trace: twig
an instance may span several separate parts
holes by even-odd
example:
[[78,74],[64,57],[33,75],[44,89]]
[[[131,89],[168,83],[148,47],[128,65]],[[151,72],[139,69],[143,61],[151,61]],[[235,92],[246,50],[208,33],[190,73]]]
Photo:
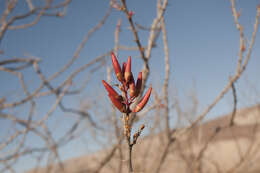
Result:
[[[237,67],[235,75],[231,77],[228,83],[216,98],[204,111],[193,123],[190,127],[191,128],[193,127],[205,117],[212,109],[224,96],[229,90],[231,87],[232,89],[232,84],[238,80],[245,70],[249,61],[251,57],[251,53],[255,42],[256,34],[256,33],[258,29],[259,21],[260,11],[258,8],[255,21],[254,28],[251,39],[250,45],[244,61],[242,65]],[[234,4],[234,0],[231,0],[232,4]],[[236,8],[234,7],[232,6],[232,8]],[[242,51],[241,48],[240,51]],[[240,62],[240,57],[239,60]],[[241,35],[240,36],[241,38]]]
[[233,102],[234,106],[233,104],[233,109],[230,122],[229,125],[232,126],[234,125],[234,121],[236,113],[237,107],[237,98],[236,91],[234,83],[232,83],[232,88]]

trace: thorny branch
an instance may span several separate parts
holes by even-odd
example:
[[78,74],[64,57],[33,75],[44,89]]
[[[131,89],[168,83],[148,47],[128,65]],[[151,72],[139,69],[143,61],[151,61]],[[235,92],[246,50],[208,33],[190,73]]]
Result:
[[[170,116],[173,112],[170,105],[171,99],[169,91],[170,73],[171,69],[165,16],[168,0],[157,0],[157,14],[150,27],[145,27],[136,23],[134,13],[128,8],[126,0],[121,0],[119,11],[124,11],[136,44],[135,48],[119,44],[119,35],[122,23],[121,19],[116,26],[114,48],[106,51],[71,72],[69,71],[80,57],[81,52],[85,47],[90,37],[97,31],[104,26],[114,7],[111,5],[102,19],[91,29],[87,33],[69,61],[54,73],[47,76],[41,66],[41,58],[29,57],[8,57],[0,61],[0,71],[16,78],[23,93],[13,99],[9,94],[0,97],[0,119],[10,124],[10,128],[4,131],[6,133],[0,143],[0,164],[1,162],[0,172],[15,172],[14,165],[25,156],[33,155],[37,158],[39,167],[46,157],[48,161],[47,171],[57,171],[56,163],[59,171],[66,172],[66,166],[63,162],[59,149],[88,131],[92,131],[95,136],[93,142],[105,142],[104,147],[108,147],[109,152],[96,162],[94,169],[83,169],[78,172],[101,172],[113,167],[111,163],[116,157],[119,162],[114,170],[119,173],[125,171],[124,160],[126,150],[129,156],[127,160],[129,167],[129,172],[136,172],[138,166],[133,165],[132,160],[136,159],[134,163],[139,163],[133,152],[133,145],[139,153],[137,141],[144,127],[142,126],[132,135],[133,122],[140,122],[148,113],[152,115],[152,110],[157,109],[156,116],[163,112],[163,128],[160,132],[166,136],[165,140],[159,141],[160,154],[154,158],[149,155],[153,148],[148,146],[144,152],[144,157],[140,162],[141,166],[149,165],[146,160],[155,158],[156,162],[153,172],[159,173],[163,171],[163,167],[169,155],[177,154],[174,146],[182,137],[195,129],[199,124],[227,93],[232,89],[233,101],[233,109],[229,123],[225,126],[218,126],[205,142],[201,144],[199,152],[194,158],[193,162],[197,163],[195,168],[197,172],[201,172],[204,157],[206,152],[218,134],[224,130],[236,128],[237,104],[238,100],[235,85],[246,69],[251,56],[258,28],[260,10],[258,6],[254,28],[249,46],[247,44],[243,27],[239,21],[240,12],[235,8],[235,0],[231,0],[231,7],[236,27],[239,32],[240,41],[237,65],[234,75],[230,77],[228,83],[215,99],[194,121],[189,119],[191,125],[185,128],[175,129],[171,126]],[[116,113],[112,112],[112,116],[108,113],[100,115],[100,110],[89,111],[93,105],[87,101],[82,103],[81,108],[67,107],[66,97],[71,96],[77,96],[82,93],[88,84],[94,72],[104,65],[111,51],[118,55],[120,51],[139,51],[144,64],[143,71],[143,86],[140,93],[143,94],[145,85],[150,73],[149,62],[152,56],[152,51],[161,35],[164,47],[164,55],[165,75],[162,87],[162,96],[155,94],[155,102],[139,114],[126,112],[123,118],[125,134],[121,133]],[[35,25],[44,17],[63,17],[71,0],[65,0],[57,4],[52,1],[47,0],[44,6],[36,6],[33,0],[25,0],[29,10],[21,14],[16,14],[15,8],[19,2],[15,0],[7,0],[5,9],[0,19],[0,43],[2,43],[7,31],[22,29]],[[74,114],[79,116],[68,116],[74,120],[71,127],[66,130],[60,138],[55,137],[53,130],[48,124],[53,121],[55,110],[61,110],[63,118],[69,115]],[[256,150],[252,144],[247,150],[246,154],[242,155],[235,167],[231,168],[229,172],[234,172],[245,162],[246,158],[250,158]],[[53,97],[52,102],[45,113],[38,112],[39,100],[47,97]],[[38,85],[33,90],[24,70],[31,68],[38,81]],[[45,144],[38,146],[30,146],[26,143],[32,133]],[[181,108],[179,100],[175,102],[174,108],[179,116],[187,116]],[[141,44],[146,41],[140,37],[139,28],[149,33],[146,45]],[[82,73],[87,73],[88,79],[80,83],[76,78]],[[86,118],[89,127],[80,131],[82,124]],[[112,135],[111,139],[98,140],[100,134],[104,136]],[[156,131],[159,125],[155,123],[154,127],[150,127],[150,131]],[[255,125],[252,141],[256,138],[257,124]],[[111,69],[108,67],[108,81],[111,81]],[[29,111],[24,114],[19,113],[22,107]],[[126,147],[122,142],[124,137],[128,138]],[[20,21],[30,21],[23,24],[15,25]],[[149,139],[149,146],[154,145],[154,141]],[[0,54],[4,56],[5,52],[0,49]],[[149,171],[144,168],[142,172]],[[138,103],[141,98],[136,98]],[[65,79],[61,76],[65,74]],[[98,115],[95,119],[93,115]],[[141,156],[142,151],[137,156]],[[218,165],[214,163],[218,170]],[[9,149],[14,144],[10,151]]]
[[[58,149],[66,144],[79,137],[79,128],[82,123],[82,118],[87,118],[94,128],[98,128],[89,112],[86,110],[81,110],[65,107],[63,101],[67,95],[76,95],[80,94],[88,83],[87,80],[83,82],[81,87],[77,90],[70,90],[74,80],[79,74],[92,68],[89,75],[91,75],[98,70],[95,66],[104,64],[104,61],[107,55],[106,53],[79,67],[65,78],[57,87],[53,84],[53,80],[61,76],[63,72],[67,71],[78,58],[81,51],[84,47],[90,36],[103,26],[111,11],[109,7],[107,13],[104,17],[97,25],[90,30],[69,62],[65,66],[49,77],[46,77],[41,70],[40,63],[41,59],[33,57],[11,58],[7,58],[0,61],[0,71],[4,73],[8,73],[18,78],[24,94],[11,100],[8,95],[1,98],[0,109],[0,113],[1,121],[10,122],[10,130],[6,129],[8,133],[6,137],[0,143],[0,148],[1,154],[0,159],[0,163],[5,165],[5,167],[1,167],[1,172],[9,171],[16,172],[12,169],[12,165],[22,158],[27,155],[39,155],[39,161],[44,159],[41,158],[48,153],[53,163],[57,162],[61,170],[65,170]],[[7,1],[6,8],[0,19],[1,26],[0,31],[0,40],[1,42],[7,30],[22,29],[32,26],[39,22],[42,16],[51,16],[62,17],[66,13],[60,11],[61,7],[64,11],[71,1],[67,0],[54,5],[54,1],[46,1],[46,6],[42,7],[36,7],[33,1],[29,0],[26,1],[30,10],[23,14],[16,15],[15,10],[18,0]],[[75,121],[69,129],[64,131],[62,136],[58,139],[54,139],[53,133],[50,126],[48,125],[53,113],[59,108],[65,113],[72,113],[80,116],[74,118]],[[44,98],[52,95],[56,96],[54,103],[44,115],[37,115],[40,113],[37,110],[40,104],[39,102],[40,98]],[[39,86],[32,90],[27,81],[24,70],[33,68],[35,73],[39,78]],[[28,147],[27,140],[32,133],[40,139],[46,145],[36,147],[33,145]],[[20,25],[14,25],[16,21],[26,19],[31,17],[36,14],[36,19],[31,22]],[[18,106],[23,106],[27,107],[28,104],[29,111],[28,115],[22,113],[17,115],[15,112],[21,108]],[[14,146],[12,150],[8,150],[9,146]]]
[[[7,30],[22,29],[33,26],[39,22],[42,16],[46,16],[63,17],[65,10],[64,12],[57,11],[61,8],[63,8],[64,11],[71,1],[72,0],[65,0],[59,4],[53,6],[51,1],[46,0],[46,5],[42,7],[35,7],[32,2],[31,0],[26,1],[29,7],[29,11],[24,13],[25,14],[13,15],[13,13],[12,13],[17,5],[18,1],[19,0],[9,0],[11,1],[7,1],[6,8],[4,12],[1,17],[0,22],[1,25],[0,30],[0,44]],[[32,15],[36,15],[36,17],[32,22],[23,24],[21,25],[13,25],[16,21],[26,19],[29,17],[34,16]],[[56,10],[57,12],[51,13],[53,14],[48,14],[48,11],[54,11],[52,10]],[[13,16],[9,19],[8,21],[9,16]]]
[[[249,61],[251,57],[251,53],[255,42],[256,34],[257,33],[259,24],[260,8],[257,8],[257,12],[255,21],[254,28],[252,34],[251,39],[247,52],[245,56],[244,62],[240,65],[238,65],[236,71],[234,75],[230,77],[230,79],[228,83],[215,99],[198,117],[187,129],[183,130],[180,134],[182,134],[186,132],[186,130],[190,130],[191,129],[195,126],[199,124],[198,123],[202,121],[202,120],[216,105],[225,95],[232,87],[233,83],[235,83],[241,76],[245,70]],[[237,16],[236,10],[234,10],[235,8],[235,1],[233,0],[231,0],[232,6],[232,10],[233,14],[235,12],[234,16]],[[240,46],[239,52],[241,54],[245,52],[244,48]],[[239,63],[237,64],[240,64],[240,60],[242,62],[241,58],[239,57],[238,61]],[[238,29],[241,33],[241,27],[240,27]],[[244,34],[240,34],[240,37],[244,36],[242,35]],[[235,17],[234,17],[236,22],[237,18]]]

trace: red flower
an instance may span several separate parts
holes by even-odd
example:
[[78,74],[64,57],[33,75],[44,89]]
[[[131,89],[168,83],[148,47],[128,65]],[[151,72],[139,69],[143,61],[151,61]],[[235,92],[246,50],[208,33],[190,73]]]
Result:
[[111,53],[112,62],[115,72],[115,73],[119,81],[122,82],[123,80],[123,76],[121,70],[121,68],[116,57],[112,51]]
[[122,92],[124,94],[120,95],[104,80],[102,82],[108,93],[108,95],[111,101],[114,105],[118,109],[123,113],[125,113],[138,112],[142,110],[147,103],[151,94],[152,88],[152,87],[149,88],[142,99],[133,110],[130,110],[130,106],[134,101],[134,99],[139,96],[141,91],[142,85],[142,72],[139,73],[138,76],[136,83],[135,82],[133,75],[131,71],[131,57],[129,56],[126,64],[124,61],[121,68],[116,57],[113,52],[111,52],[112,62],[117,78],[120,82],[122,84],[117,85]]
[[126,63],[124,62],[123,61],[122,68],[122,74],[126,73],[125,72],[126,67]]
[[129,11],[128,13],[128,17],[131,18],[134,14],[134,12],[133,11]]
[[136,83],[136,87],[135,96],[137,97],[139,94],[141,90],[142,84],[142,72],[139,72],[138,78]]
[[142,110],[147,103],[149,99],[152,89],[152,87],[150,87],[147,91],[146,93],[142,99],[138,104],[133,111],[134,112],[138,112]]
[[120,103],[120,100],[115,98],[114,96],[109,94],[110,95],[108,95],[113,104],[117,107],[118,111],[119,110],[121,111],[119,112],[126,113],[126,108],[125,103],[124,105],[121,101]]
[[130,88],[129,93],[129,94],[131,98],[135,96],[136,89],[134,88],[136,88],[134,79],[132,75],[130,76],[132,76],[129,84],[129,90]]
[[128,83],[130,81],[131,77],[131,56],[129,56],[127,62],[124,75],[126,83]]
[[119,95],[106,81],[102,80],[104,86],[109,94],[110,95],[118,99],[119,99],[120,96]]

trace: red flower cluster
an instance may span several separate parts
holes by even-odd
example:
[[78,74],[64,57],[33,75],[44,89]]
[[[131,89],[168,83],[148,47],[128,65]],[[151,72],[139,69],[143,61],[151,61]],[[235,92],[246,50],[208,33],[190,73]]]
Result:
[[[131,71],[131,57],[128,58],[127,63],[123,63],[122,67],[121,68],[116,57],[113,52],[111,54],[112,58],[112,62],[115,72],[117,78],[121,84],[119,87],[123,94],[119,95],[107,82],[103,80],[102,82],[108,93],[108,95],[113,104],[123,113],[125,113],[138,112],[142,110],[148,101],[152,90],[152,87],[149,88],[142,99],[133,110],[130,109],[130,105],[134,102],[134,100],[140,93],[142,85],[142,72],[139,73],[136,83],[135,82],[134,78]],[[128,94],[128,89],[129,91],[129,97]]]

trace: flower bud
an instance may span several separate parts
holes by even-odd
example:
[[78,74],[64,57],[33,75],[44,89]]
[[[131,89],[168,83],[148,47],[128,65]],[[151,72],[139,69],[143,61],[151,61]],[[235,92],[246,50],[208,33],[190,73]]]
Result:
[[126,63],[124,61],[122,65],[122,70],[121,71],[123,75],[125,72],[126,67]]
[[135,90],[136,86],[135,88],[135,83],[133,75],[132,75],[129,85],[129,90],[130,88],[129,93],[129,94],[131,98],[135,96],[135,94],[136,88]]
[[120,100],[116,98],[112,95],[108,94],[110,95],[108,95],[110,99],[114,105],[120,112],[125,113],[126,113],[126,109],[125,104],[123,104]]
[[145,94],[141,101],[140,101],[133,111],[134,112],[138,112],[142,110],[147,103],[149,99],[152,89],[152,88],[151,86]]
[[118,93],[109,85],[106,81],[102,80],[104,86],[109,94],[110,95],[111,95],[117,99],[121,98],[120,97]]
[[128,18],[131,18],[134,14],[134,12],[133,11],[129,11],[128,14]]
[[121,68],[116,57],[113,52],[111,52],[112,62],[115,72],[117,78],[121,83],[123,80],[123,76],[121,70]]
[[246,45],[243,43],[240,48],[242,52],[246,51]]
[[136,83],[135,94],[136,98],[138,96],[141,90],[142,84],[142,72],[139,72],[138,78]]
[[128,83],[130,80],[132,75],[131,74],[131,56],[129,56],[127,62],[124,75],[125,81]]

